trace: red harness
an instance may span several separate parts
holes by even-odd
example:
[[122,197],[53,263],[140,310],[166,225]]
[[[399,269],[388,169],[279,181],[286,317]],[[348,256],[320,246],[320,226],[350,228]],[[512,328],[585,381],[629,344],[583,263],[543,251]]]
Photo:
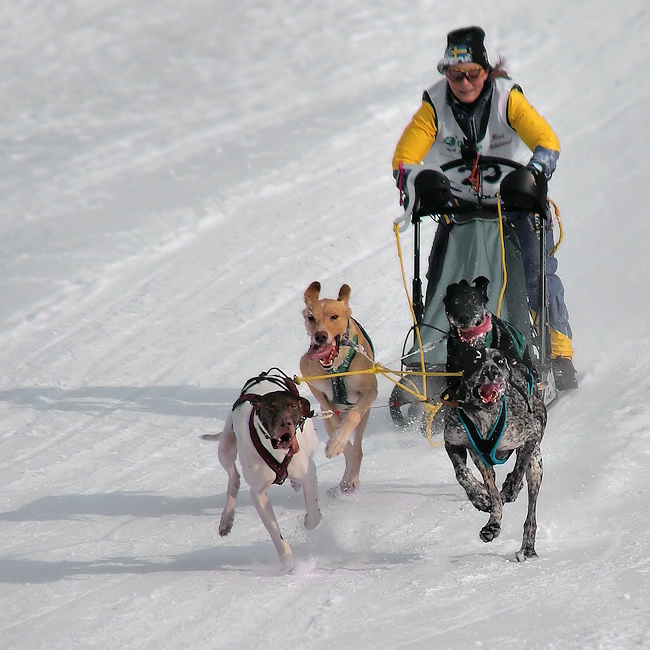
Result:
[[255,410],[253,410],[250,417],[249,424],[249,428],[251,439],[256,450],[262,459],[276,475],[273,484],[282,485],[288,476],[288,466],[293,456],[300,450],[296,435],[292,436],[291,444],[284,459],[281,462],[276,460],[267,448],[263,444],[258,431],[254,424],[254,420]]
[[[297,438],[294,431],[286,456],[281,462],[276,460],[261,440],[260,433],[255,426],[254,421],[256,410],[254,406],[249,421],[249,429],[252,443],[260,456],[270,469],[276,473],[274,484],[282,485],[288,476],[288,465],[294,455],[300,450]],[[232,406],[233,410],[245,402],[252,402],[251,398],[258,395],[246,392],[253,386],[264,381],[269,381],[276,384],[282,389],[296,396],[300,395],[295,382],[285,375],[279,376],[271,374],[273,369],[249,380],[244,387],[239,397]],[[272,444],[275,450],[275,440],[271,439]],[[301,428],[300,422],[297,428]]]

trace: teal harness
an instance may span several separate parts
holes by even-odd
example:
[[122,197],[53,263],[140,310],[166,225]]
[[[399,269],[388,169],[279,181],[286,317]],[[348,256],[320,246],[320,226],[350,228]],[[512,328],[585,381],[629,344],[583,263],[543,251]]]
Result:
[[508,452],[505,458],[501,459],[496,457],[496,451],[500,440],[505,430],[507,422],[507,405],[505,395],[501,405],[499,416],[492,428],[485,438],[482,437],[477,426],[461,407],[457,407],[456,411],[460,421],[463,426],[474,449],[485,464],[491,466],[505,463],[509,458],[512,453],[512,449]]
[[[327,370],[328,374],[336,374],[348,372],[358,346],[358,335],[354,335],[352,341],[349,341],[349,323],[345,336],[341,340],[341,345],[345,345],[346,340],[350,348],[348,353],[342,363],[336,368],[331,368]],[[333,396],[333,403],[349,406],[354,404],[348,401],[347,391],[344,379],[346,377],[339,376],[335,377],[331,377]],[[374,357],[374,348],[371,340],[361,325],[356,320],[352,319],[368,342]]]
[[[484,464],[491,466],[503,464],[510,458],[513,450],[509,450],[504,458],[497,458],[496,453],[498,445],[507,425],[507,400],[504,394],[499,415],[495,423],[485,438],[481,434],[476,424],[460,406],[455,409],[459,420],[466,432],[472,446]],[[530,399],[534,390],[534,377],[522,363],[521,368],[526,371],[527,390],[525,391],[515,384],[515,388],[520,392],[526,401],[529,411],[531,410]]]

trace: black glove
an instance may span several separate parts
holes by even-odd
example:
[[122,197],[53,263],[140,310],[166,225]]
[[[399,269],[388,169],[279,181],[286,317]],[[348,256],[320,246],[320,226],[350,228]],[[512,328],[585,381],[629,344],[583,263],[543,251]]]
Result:
[[500,191],[505,210],[511,212],[544,212],[547,200],[547,181],[544,173],[535,166],[529,164],[526,168],[517,168],[505,176],[500,185]]
[[418,174],[414,181],[414,185],[418,202],[416,205],[416,211],[420,216],[434,214],[441,214],[454,206],[453,196],[451,192],[450,184],[448,178],[440,172],[429,169],[425,169]]
[[534,163],[529,163],[525,168],[532,174],[535,181],[535,184],[538,190],[538,196],[547,196],[548,190],[548,181],[545,174],[539,165]]

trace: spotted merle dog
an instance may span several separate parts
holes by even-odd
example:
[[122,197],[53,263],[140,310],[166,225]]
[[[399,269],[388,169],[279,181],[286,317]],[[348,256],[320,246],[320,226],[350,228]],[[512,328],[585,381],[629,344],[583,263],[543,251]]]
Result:
[[[489,513],[489,519],[478,535],[485,542],[489,542],[500,535],[503,504],[515,501],[522,488],[525,475],[528,488],[528,509],[524,527],[522,546],[514,557],[520,562],[537,555],[535,551],[536,523],[536,505],[543,474],[540,446],[547,420],[546,408],[538,392],[534,390],[531,377],[517,366],[511,367],[506,357],[497,350],[489,348],[478,351],[481,361],[478,369],[463,375],[457,394],[457,402],[446,411],[445,418],[444,438],[446,450],[453,465],[458,482],[464,488],[471,503],[478,510]],[[497,487],[494,466],[505,463],[514,451],[516,458],[512,471],[506,476],[500,491]],[[467,465],[468,452],[483,478],[482,483],[476,478]]]

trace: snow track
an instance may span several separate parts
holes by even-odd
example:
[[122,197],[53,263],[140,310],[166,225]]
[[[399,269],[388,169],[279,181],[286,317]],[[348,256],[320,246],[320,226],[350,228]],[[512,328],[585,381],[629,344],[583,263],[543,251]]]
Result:
[[[646,520],[650,439],[647,252],[650,246],[645,193],[648,83],[641,72],[649,58],[650,14],[642,1],[523,4],[508,0],[447,7],[431,0],[398,7],[387,0],[317,3],[187,1],[43,2],[9,2],[0,7],[0,52],[3,156],[0,160],[0,349],[0,446],[0,648],[35,648],[380,648],[624,649],[650,646],[649,542]],[[341,477],[343,460],[324,458],[324,427],[318,422],[321,525],[305,532],[303,499],[286,484],[269,490],[280,525],[298,560],[294,575],[281,575],[274,550],[245,487],[240,492],[233,531],[223,540],[216,531],[227,484],[213,442],[200,440],[202,433],[218,433],[244,381],[275,365],[294,375],[308,342],[301,317],[303,291],[315,279],[329,296],[348,282],[354,315],[371,334],[380,362],[396,368],[410,320],[391,225],[399,210],[389,167],[394,144],[430,82],[447,31],[463,24],[483,24],[491,56],[505,54],[514,77],[558,132],[564,149],[550,192],[561,209],[565,235],[559,256],[576,343],[581,388],[553,406],[542,447],[545,469],[538,510],[537,561],[516,564],[526,499],[505,506],[502,535],[487,546],[477,536],[487,516],[470,507],[442,448],[433,449],[419,432],[394,429],[386,406],[393,385],[384,380],[366,432],[361,492],[347,499],[326,495]],[[410,273],[411,234],[401,239]],[[433,236],[433,224],[425,224],[423,249]]]

